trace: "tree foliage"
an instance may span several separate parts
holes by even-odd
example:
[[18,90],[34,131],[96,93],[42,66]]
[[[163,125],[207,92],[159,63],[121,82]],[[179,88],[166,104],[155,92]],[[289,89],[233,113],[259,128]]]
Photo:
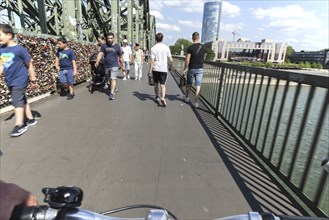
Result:
[[187,48],[194,43],[192,43],[192,42],[186,39],[182,38],[181,38],[176,41],[175,45],[170,46],[170,50],[173,55],[180,55],[181,49],[183,44],[184,55],[186,55]]
[[284,69],[299,69],[308,68],[323,69],[323,68],[322,64],[318,63],[302,62],[297,64],[295,63],[286,63],[280,64],[269,62],[266,63],[258,62],[242,61],[244,62],[231,62],[246,66],[263,67],[267,68]]
[[206,51],[206,60],[209,61],[213,61],[215,57],[215,52],[210,48],[209,47]]
[[295,52],[295,51],[292,46],[287,46],[285,60],[286,63],[290,63],[291,54],[294,52]]
[[[172,55],[180,55],[182,47],[183,44],[184,56],[187,54],[187,48],[194,43],[186,39],[182,38],[181,38],[176,41],[175,45],[173,45],[169,46],[170,50]],[[215,57],[215,55],[214,51],[210,48],[206,49],[206,58],[204,58],[208,61],[213,61]]]

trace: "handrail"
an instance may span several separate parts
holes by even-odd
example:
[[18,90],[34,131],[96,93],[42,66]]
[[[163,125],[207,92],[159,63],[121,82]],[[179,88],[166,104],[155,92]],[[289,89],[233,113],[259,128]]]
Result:
[[[294,193],[318,216],[329,216],[329,187],[328,173],[321,169],[320,162],[329,156],[329,143],[328,139],[329,129],[328,111],[329,93],[329,77],[325,74],[302,73],[302,71],[292,71],[253,67],[227,63],[213,62],[205,62],[203,82],[201,92],[201,99],[220,120],[267,164],[277,176],[281,178]],[[174,56],[174,71],[180,75],[184,62],[184,57]]]

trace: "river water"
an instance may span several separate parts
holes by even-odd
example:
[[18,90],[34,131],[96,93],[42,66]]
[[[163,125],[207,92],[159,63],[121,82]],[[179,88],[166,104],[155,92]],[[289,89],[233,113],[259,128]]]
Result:
[[[303,119],[306,105],[311,87],[309,86],[302,86],[291,125],[288,128],[288,123],[296,89],[295,85],[289,87],[277,133],[274,139],[276,125],[280,110],[281,102],[285,87],[280,84],[277,93],[272,112],[271,109],[272,102],[275,91],[275,86],[270,86],[269,89],[264,113],[262,118],[263,101],[266,91],[266,86],[256,85],[254,94],[252,99],[251,88],[249,88],[248,97],[245,105],[245,96],[247,93],[247,87],[239,88],[242,96],[238,98],[236,104],[234,101],[232,106],[237,108],[241,104],[240,111],[236,110],[234,117],[230,118],[231,123],[238,128],[243,128],[239,131],[247,137],[251,137],[251,142],[259,150],[263,150],[264,154],[268,159],[270,156],[271,148],[273,140],[275,140],[274,148],[271,162],[277,166],[280,159],[280,154],[283,147],[286,131],[290,130],[282,159],[281,172],[287,175],[292,164],[293,155],[298,144],[297,142],[298,136],[302,135],[302,138],[297,153],[296,161],[294,165],[291,180],[296,186],[300,185],[307,161],[311,154],[314,153],[310,169],[303,192],[312,200],[315,198],[316,193],[323,171],[320,165],[322,160],[329,157],[329,121],[328,106],[326,106],[326,114],[316,147],[314,152],[311,152],[311,148],[320,116],[326,96],[327,89],[317,88],[311,103],[311,107],[309,111],[303,133],[300,134],[301,123]],[[326,185],[321,197],[319,207],[329,215],[329,178],[327,175]],[[244,126],[247,122],[248,109],[251,101],[252,110],[248,122],[248,126]],[[260,91],[260,101],[256,107],[256,97]],[[267,136],[266,132],[268,121],[270,125]],[[255,119],[255,124],[252,126],[253,119]],[[267,81],[262,84],[266,85]]]

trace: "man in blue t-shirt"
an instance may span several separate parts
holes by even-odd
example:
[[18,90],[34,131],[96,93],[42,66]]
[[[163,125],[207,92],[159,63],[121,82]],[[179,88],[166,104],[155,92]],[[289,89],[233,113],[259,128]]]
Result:
[[[34,89],[37,85],[36,77],[29,53],[25,48],[21,46],[16,44],[14,40],[14,34],[13,30],[11,26],[7,24],[0,24],[0,44],[2,45],[0,48],[0,77],[4,72],[5,81],[10,91],[13,106],[15,107],[14,111],[15,115],[15,126],[10,135],[13,137],[17,137],[26,132],[28,127],[37,124],[37,122],[33,117],[29,104],[27,102],[27,98],[25,94],[26,89],[29,83],[29,78],[32,85],[31,85]],[[24,123],[25,114],[28,120]]]
[[66,39],[63,37],[61,37],[57,40],[58,44],[58,49],[56,53],[55,63],[56,67],[57,70],[60,71],[60,81],[67,91],[67,100],[70,100],[74,98],[74,91],[73,87],[74,83],[74,77],[77,73],[76,58],[75,54],[72,49],[69,48],[67,44],[68,43]]
[[[108,81],[108,84],[110,84],[110,93],[109,98],[110,100],[114,100],[114,95],[116,87],[116,80],[118,73],[119,68],[118,61],[120,60],[121,64],[123,61],[122,51],[119,45],[114,43],[114,34],[110,32],[106,36],[106,43],[101,46],[99,54],[98,54],[95,66],[96,68],[99,64],[100,60],[104,57],[105,76]],[[125,71],[124,64],[122,67],[122,71]]]

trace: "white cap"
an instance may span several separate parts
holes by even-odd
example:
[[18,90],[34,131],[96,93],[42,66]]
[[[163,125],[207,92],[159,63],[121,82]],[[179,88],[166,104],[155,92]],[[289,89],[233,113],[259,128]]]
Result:
[[123,43],[128,43],[127,39],[125,39],[124,38]]

